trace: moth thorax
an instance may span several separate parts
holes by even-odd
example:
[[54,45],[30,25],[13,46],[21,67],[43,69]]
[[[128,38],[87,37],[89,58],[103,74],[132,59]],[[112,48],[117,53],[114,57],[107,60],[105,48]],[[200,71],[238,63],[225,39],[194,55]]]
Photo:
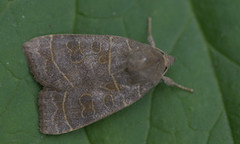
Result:
[[164,72],[165,66],[165,59],[164,59],[162,54],[157,50],[152,48],[146,48],[144,49],[140,49],[132,52],[128,55],[127,64],[127,70],[131,77],[132,83],[149,83],[153,85],[156,85],[160,80]]

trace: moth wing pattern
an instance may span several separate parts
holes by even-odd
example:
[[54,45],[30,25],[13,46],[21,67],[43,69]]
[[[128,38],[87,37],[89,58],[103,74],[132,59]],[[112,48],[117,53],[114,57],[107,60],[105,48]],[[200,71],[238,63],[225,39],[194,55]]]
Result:
[[[70,87],[74,87],[75,83],[73,82],[80,82],[76,79],[81,78],[81,75],[84,75],[84,65],[80,65],[83,59],[82,54],[79,43],[74,39],[74,36],[66,40],[63,35],[56,36],[50,35],[48,36],[44,36],[35,38],[23,44],[24,52],[26,56],[32,72],[38,82],[44,86],[49,87],[53,87],[60,90],[62,89],[66,89]],[[75,64],[72,63],[72,59],[74,59]],[[78,68],[82,71],[77,71]]]
[[40,125],[40,131],[47,134],[56,134],[63,133],[69,131],[73,130],[72,129],[67,120],[65,114],[66,116],[64,101],[65,100],[64,97],[66,94],[66,93],[62,91],[58,91],[46,88],[44,88],[39,94],[39,105]]
[[28,61],[31,70],[37,81],[44,87],[39,96],[40,130],[46,134],[61,134],[81,128],[105,117],[131,104],[143,96],[152,86],[148,84],[132,84],[130,76],[126,70],[126,61],[128,53],[136,49],[150,47],[150,46],[118,36],[100,35],[82,35],[65,34],[61,35],[49,35],[35,38],[23,44],[24,51]]
[[[72,91],[58,91],[47,88],[45,88],[40,92],[39,97],[39,103],[40,125],[40,129],[43,133],[48,134],[60,134],[75,130],[83,127],[99,120],[114,113],[115,112],[131,104],[141,97],[135,94],[139,92],[139,86],[134,86],[136,87],[131,89],[131,93],[128,93],[129,96],[125,97],[126,91],[122,91],[121,93],[113,92],[108,91],[103,89],[101,90],[92,90],[91,93],[84,92],[85,89],[72,89]],[[94,95],[96,93],[99,95]]]

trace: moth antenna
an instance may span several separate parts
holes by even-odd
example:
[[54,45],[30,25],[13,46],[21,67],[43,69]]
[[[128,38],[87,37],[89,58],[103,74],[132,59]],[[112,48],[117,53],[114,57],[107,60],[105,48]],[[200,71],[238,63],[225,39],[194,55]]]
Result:
[[193,93],[195,91],[193,89],[185,87],[181,85],[174,82],[171,78],[164,76],[163,75],[162,79],[166,85],[173,86],[175,86],[183,90]]
[[151,17],[148,17],[148,40],[150,44],[154,49],[155,47],[155,43],[154,39],[152,35],[152,21]]

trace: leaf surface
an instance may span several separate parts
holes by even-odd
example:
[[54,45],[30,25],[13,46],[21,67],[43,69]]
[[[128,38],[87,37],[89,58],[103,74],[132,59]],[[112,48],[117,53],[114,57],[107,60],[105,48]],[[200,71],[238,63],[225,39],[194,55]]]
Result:
[[[240,1],[236,0],[229,1],[219,0],[170,0],[166,1],[162,0],[91,0],[87,1],[81,0],[40,0],[0,0],[0,138],[2,143],[45,143],[50,143],[113,144],[121,143],[128,144],[200,144],[229,144],[233,143],[240,144],[240,82],[240,56],[240,16]],[[129,107],[113,115],[84,128],[73,132],[57,136],[52,136],[41,134],[39,128],[37,96],[42,87],[34,79],[30,72],[21,47],[22,43],[34,37],[49,34],[69,33],[84,34],[107,34],[124,36],[147,44],[147,16],[152,16],[152,28],[157,47],[175,57],[176,61],[166,75],[183,85],[194,88],[193,94],[172,87],[168,87],[161,83],[140,100]]]

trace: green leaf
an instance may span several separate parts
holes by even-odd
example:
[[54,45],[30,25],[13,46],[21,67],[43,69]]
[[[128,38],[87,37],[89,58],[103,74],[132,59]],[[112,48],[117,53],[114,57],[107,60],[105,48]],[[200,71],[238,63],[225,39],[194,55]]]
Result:
[[[207,143],[212,144],[240,144],[240,76],[240,39],[240,0],[234,0],[229,1],[223,0],[147,0],[72,0],[20,0],[0,0],[0,137],[1,143],[17,143],[21,144],[32,143],[49,143],[114,144],[121,143],[128,144],[203,144]],[[195,89],[193,94],[171,87],[160,84],[140,100],[129,107],[115,114],[79,130],[58,136],[52,136],[41,134],[39,128],[37,97],[41,87],[33,78],[28,67],[21,47],[22,43],[34,37],[49,34],[68,33],[91,34],[102,34],[121,35],[147,44],[147,16],[152,16],[153,35],[158,47],[176,58],[176,62],[166,74],[178,83]]]

